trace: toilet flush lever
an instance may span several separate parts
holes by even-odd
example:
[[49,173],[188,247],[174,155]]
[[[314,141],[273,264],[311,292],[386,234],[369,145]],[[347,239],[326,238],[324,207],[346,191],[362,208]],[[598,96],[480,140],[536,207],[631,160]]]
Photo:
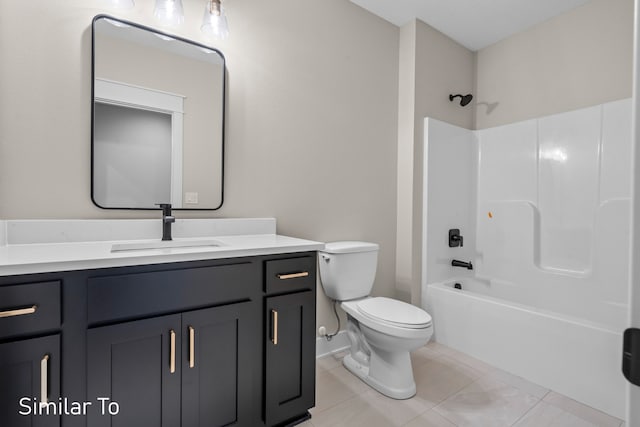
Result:
[[321,256],[324,261],[328,263],[331,259],[328,255],[322,254]]

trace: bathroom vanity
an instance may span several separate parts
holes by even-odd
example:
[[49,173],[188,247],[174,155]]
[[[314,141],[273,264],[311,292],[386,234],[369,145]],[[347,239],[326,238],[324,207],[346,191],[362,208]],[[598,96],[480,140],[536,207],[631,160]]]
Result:
[[[315,319],[316,251],[324,246],[319,243],[275,235],[275,221],[264,220],[259,234],[239,234],[237,223],[233,234],[215,235],[216,245],[198,245],[200,238],[187,237],[176,247],[144,248],[145,239],[131,240],[124,245],[116,240],[52,242],[62,236],[73,241],[73,224],[56,224],[68,230],[37,237],[11,237],[11,225],[16,231],[41,228],[40,222],[16,221],[9,225],[5,245],[0,245],[0,425],[23,426],[237,426],[284,425],[305,419],[315,400]],[[178,236],[200,233],[187,220],[176,223]],[[120,221],[145,226],[151,234],[156,220]],[[117,228],[119,221],[95,221]],[[207,225],[225,220],[195,220]]]

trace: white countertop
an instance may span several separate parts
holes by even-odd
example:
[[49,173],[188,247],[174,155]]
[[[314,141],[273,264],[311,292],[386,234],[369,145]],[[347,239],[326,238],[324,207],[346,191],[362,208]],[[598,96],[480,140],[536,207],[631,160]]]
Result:
[[[250,220],[245,220],[249,226],[245,228],[235,220],[198,220],[205,235],[198,235],[197,230],[190,229],[186,237],[175,237],[174,241],[187,244],[213,240],[220,246],[193,246],[170,248],[128,250],[112,252],[114,245],[132,243],[156,243],[160,241],[159,237],[138,234],[128,240],[108,240],[109,234],[120,236],[124,234],[122,227],[142,224],[146,226],[151,222],[153,231],[160,227],[160,221],[150,220],[129,221],[125,220],[71,221],[48,221],[48,225],[40,221],[3,221],[0,225],[6,227],[4,242],[0,242],[0,276],[150,264],[190,261],[322,250],[324,243],[275,234],[275,220]],[[193,220],[180,220],[176,231],[185,229],[185,224]],[[100,236],[94,241],[90,239],[98,235],[91,230],[100,228]],[[72,235],[71,230],[83,229],[82,235]],[[118,230],[114,233],[104,233],[105,228]],[[239,234],[248,229],[257,234]],[[250,221],[263,221],[258,223]]]

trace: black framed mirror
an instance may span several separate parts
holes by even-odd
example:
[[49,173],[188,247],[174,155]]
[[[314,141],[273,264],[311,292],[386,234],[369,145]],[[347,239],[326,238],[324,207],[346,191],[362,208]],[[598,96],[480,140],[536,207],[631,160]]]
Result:
[[195,42],[164,33],[141,25],[104,15],[98,15],[92,21],[92,139],[91,198],[97,206],[107,209],[158,209],[157,204],[169,203],[176,209],[216,210],[223,204],[224,152],[225,59],[220,51]]

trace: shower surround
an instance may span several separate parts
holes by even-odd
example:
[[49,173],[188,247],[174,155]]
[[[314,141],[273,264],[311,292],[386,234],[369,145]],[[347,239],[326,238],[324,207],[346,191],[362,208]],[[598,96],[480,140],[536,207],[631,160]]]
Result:
[[[620,372],[622,332],[627,324],[628,308],[631,169],[631,100],[621,100],[578,110],[479,131],[470,131],[432,119],[425,119],[425,218],[423,242],[423,305],[433,315],[436,340],[618,417],[624,417],[624,380]],[[464,248],[448,248],[447,231],[458,227],[465,238]],[[451,258],[473,261],[473,272],[450,267]],[[460,292],[452,287],[452,279],[463,281],[470,277],[483,286],[468,286]]]

